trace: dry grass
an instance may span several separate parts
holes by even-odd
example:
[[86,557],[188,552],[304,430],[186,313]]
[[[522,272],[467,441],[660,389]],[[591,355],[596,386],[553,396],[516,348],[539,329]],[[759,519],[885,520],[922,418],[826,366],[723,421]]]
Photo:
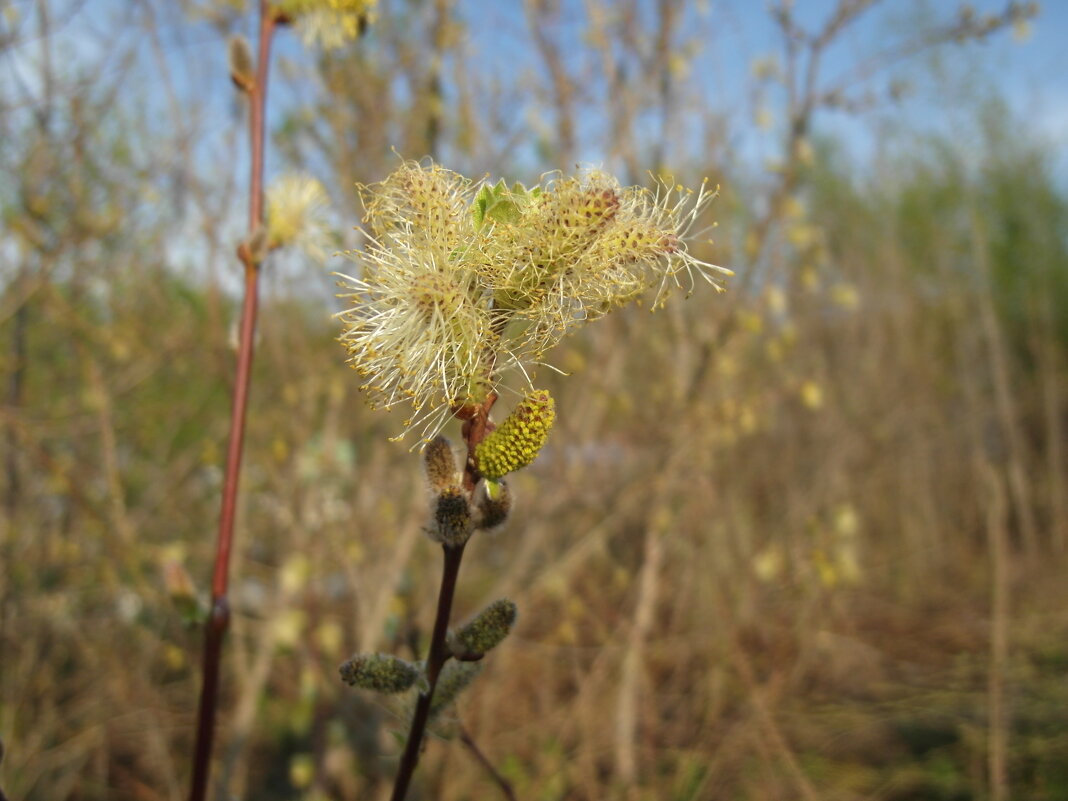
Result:
[[[519,625],[457,708],[465,728],[522,799],[871,799],[1066,798],[1068,624],[1066,475],[1068,251],[1063,235],[1068,200],[1049,178],[1044,155],[991,128],[980,170],[964,168],[948,146],[911,141],[912,153],[881,166],[834,168],[830,144],[810,163],[794,155],[760,218],[743,211],[762,206],[735,182],[716,211],[724,241],[705,255],[744,274],[726,299],[705,291],[653,315],[635,306],[566,342],[552,357],[570,376],[542,376],[557,399],[558,425],[540,460],[515,478],[517,505],[506,531],[470,543],[455,606],[459,618],[504,595],[519,603]],[[0,783],[11,799],[176,801],[187,792],[201,635],[187,582],[202,602],[210,572],[233,353],[226,346],[233,304],[217,287],[164,266],[165,233],[132,217],[124,233],[74,222],[57,249],[21,233],[19,275],[2,285],[0,323],[6,371],[22,383],[0,409],[7,451],[0,533]],[[420,533],[426,503],[416,456],[386,440],[400,423],[362,408],[324,306],[274,275],[264,299],[242,488],[215,781],[234,798],[375,799],[387,792],[405,723],[398,710],[340,684],[336,666],[353,651],[381,649],[418,659],[430,634],[440,554]],[[489,776],[445,727],[428,745],[412,799],[504,798]],[[339,133],[329,158],[344,160],[350,142]],[[299,286],[327,284],[322,273],[300,272]],[[639,161],[620,132],[620,159]],[[344,130],[344,109],[322,123]]]

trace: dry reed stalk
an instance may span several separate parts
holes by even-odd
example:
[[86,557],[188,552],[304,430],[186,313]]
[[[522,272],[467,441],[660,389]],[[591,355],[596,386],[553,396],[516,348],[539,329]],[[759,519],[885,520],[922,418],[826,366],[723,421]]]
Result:
[[666,511],[656,507],[646,524],[642,565],[638,579],[638,599],[624,657],[616,707],[615,752],[616,764],[620,779],[636,791],[637,761],[635,751],[639,725],[638,704],[643,672],[645,644],[653,627],[656,607],[658,599],[663,552],[662,541],[662,521],[668,516]]
[[136,532],[129,518],[119,464],[117,437],[115,431],[113,406],[111,394],[104,380],[99,362],[95,357],[85,354],[88,363],[89,381],[97,414],[97,424],[101,445],[102,465],[108,488],[108,511],[111,528],[117,535],[127,553],[135,543]]
[[390,608],[396,594],[397,578],[403,574],[404,566],[409,564],[413,551],[423,535],[419,526],[404,526],[397,543],[391,551],[388,561],[379,574],[384,578],[380,581],[372,598],[364,604],[363,614],[359,615],[360,630],[357,651],[370,651],[376,648],[379,635],[384,629],[386,621],[390,614]]
[[[1068,493],[1064,492],[1068,484],[1068,472],[1065,449],[1066,432],[1063,418],[1059,410],[1064,409],[1061,377],[1062,361],[1057,349],[1057,343],[1051,326],[1043,332],[1042,342],[1039,347],[1042,382],[1042,400],[1047,449],[1046,455],[1052,523],[1051,539],[1056,552],[1063,555],[1068,549]],[[1051,316],[1048,307],[1046,317]]]
[[1008,664],[1010,600],[1009,562],[1010,558],[1007,524],[1008,506],[1004,484],[996,468],[987,459],[981,459],[979,471],[986,488],[986,523],[991,571],[991,611],[990,662],[988,674],[988,776],[991,801],[1005,801],[1009,796],[1008,769],[1007,765],[1008,753],[1009,719],[1005,696],[1006,675]]
[[[763,730],[766,744],[785,766],[800,796],[807,801],[819,801],[820,796],[801,768],[796,755],[787,741],[775,719],[772,706],[766,694],[767,690],[757,679],[752,666],[741,645],[737,644],[732,650],[732,657],[736,671],[749,691],[749,697],[759,725]],[[774,697],[781,693],[784,676],[780,674],[769,683],[774,689],[768,694]]]
[[989,263],[989,241],[977,214],[973,213],[971,231],[972,258],[986,286],[979,292],[979,311],[981,325],[987,348],[997,416],[1007,449],[1007,469],[1013,509],[1019,520],[1023,542],[1028,559],[1035,560],[1039,552],[1038,525],[1031,500],[1034,496],[1025,463],[1026,451],[1015,397],[1011,387],[1012,381],[1004,339],[991,298],[991,267]]

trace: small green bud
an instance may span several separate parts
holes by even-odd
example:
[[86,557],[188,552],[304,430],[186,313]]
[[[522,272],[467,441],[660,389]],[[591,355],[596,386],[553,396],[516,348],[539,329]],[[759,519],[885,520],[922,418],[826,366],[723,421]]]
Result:
[[420,676],[420,669],[415,665],[392,655],[380,654],[361,654],[342,664],[339,669],[342,680],[350,685],[387,694],[393,694],[402,692],[412,687]]
[[230,37],[227,44],[228,48],[228,59],[231,79],[236,86],[243,91],[248,92],[255,87],[255,69],[251,49],[248,42],[243,36],[236,35]]
[[547,390],[532,390],[498,428],[487,436],[476,448],[479,470],[486,478],[497,479],[532,463],[543,446],[555,418],[554,401]]
[[457,469],[456,462],[450,441],[440,434],[428,443],[423,452],[423,459],[425,472],[432,491],[440,493],[455,487]]
[[474,509],[475,528],[485,530],[493,529],[503,524],[507,519],[512,507],[512,495],[508,484],[502,480],[484,479],[476,486],[473,505]]
[[458,546],[464,544],[474,530],[470,506],[466,493],[461,488],[451,487],[437,494],[433,506],[431,524],[427,530],[428,535],[435,541],[452,546]]
[[485,218],[485,212],[492,198],[492,192],[484,185],[481,190],[472,203],[470,210],[474,224],[475,231],[481,229]]
[[434,695],[431,703],[430,718],[434,718],[442,711],[454,702],[461,692],[469,686],[474,679],[481,671],[481,665],[477,663],[449,661],[443,667],[439,676]]
[[476,230],[481,229],[487,220],[511,224],[517,224],[522,219],[522,204],[527,200],[527,191],[518,181],[510,190],[502,178],[494,187],[484,185],[472,204],[471,212]]
[[476,661],[506,638],[517,617],[517,605],[508,599],[499,599],[483,610],[471,621],[454,632],[450,632],[448,644],[454,656],[461,661]]

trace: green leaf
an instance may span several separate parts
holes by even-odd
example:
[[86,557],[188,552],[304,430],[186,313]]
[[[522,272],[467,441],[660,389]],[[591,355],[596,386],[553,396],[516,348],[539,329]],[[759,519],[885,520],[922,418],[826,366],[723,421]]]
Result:
[[488,207],[485,213],[487,217],[497,222],[510,223],[517,223],[521,218],[521,213],[518,204],[509,198],[501,198]]
[[488,187],[483,187],[473,202],[471,211],[476,230],[481,229],[485,219],[487,208],[493,196]]
[[515,182],[510,188],[503,178],[492,186],[483,186],[472,205],[472,214],[476,229],[481,229],[487,220],[503,223],[514,224],[519,222],[522,216],[522,210],[528,199],[540,196],[540,187],[529,191],[519,182]]

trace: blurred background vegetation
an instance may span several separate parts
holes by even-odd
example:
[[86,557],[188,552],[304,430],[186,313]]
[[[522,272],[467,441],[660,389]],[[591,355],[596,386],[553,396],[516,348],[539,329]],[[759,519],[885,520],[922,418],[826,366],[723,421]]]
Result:
[[[760,4],[668,0],[479,2],[383,0],[363,38],[338,51],[307,49],[284,31],[275,60],[268,172],[307,169],[330,190],[337,249],[358,243],[356,181],[379,181],[403,156],[431,156],[461,172],[535,180],[541,172],[592,160],[632,183],[670,172],[692,187],[705,175],[722,184],[716,241],[697,253],[738,273],[725,297],[705,288],[655,314],[633,306],[568,340],[539,380],[557,396],[558,428],[539,461],[514,479],[519,503],[505,532],[470,544],[456,606],[461,618],[503,594],[520,604],[520,621],[426,754],[412,798],[451,800],[504,797],[463,740],[475,743],[523,799],[955,799],[1068,799],[1068,207],[1063,154],[991,77],[1026,50],[1027,26],[1058,25],[1024,4],[848,0]],[[201,639],[228,420],[240,264],[234,256],[246,208],[244,106],[225,75],[226,36],[253,30],[254,11],[237,0],[104,2],[0,1],[0,436],[0,736],[5,748],[0,784],[11,799],[183,799],[187,791]],[[215,778],[218,799],[374,799],[387,792],[403,724],[396,710],[340,684],[336,666],[356,649],[422,656],[430,629],[440,556],[421,533],[425,504],[417,457],[387,440],[400,421],[363,408],[335,337],[331,271],[348,263],[277,253],[267,263],[240,510]],[[763,18],[769,37],[745,39],[739,19]],[[717,51],[743,54],[737,70],[716,65]]]

